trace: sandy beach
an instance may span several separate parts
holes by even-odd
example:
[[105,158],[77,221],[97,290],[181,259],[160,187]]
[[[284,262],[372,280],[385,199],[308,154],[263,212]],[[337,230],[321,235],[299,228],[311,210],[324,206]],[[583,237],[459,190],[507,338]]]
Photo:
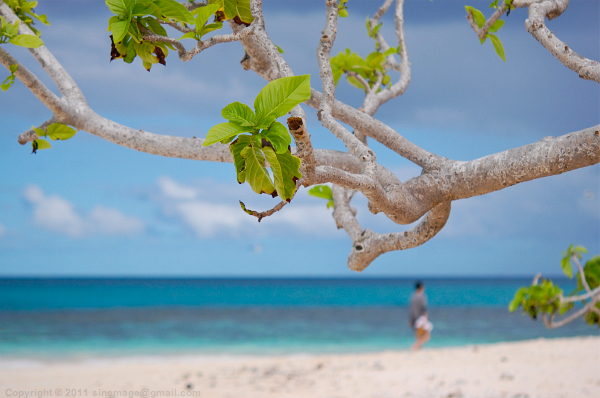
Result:
[[357,354],[275,356],[266,357],[222,356],[152,357],[93,359],[48,362],[4,360],[0,361],[0,396],[7,396],[28,398],[33,396],[72,397],[123,397],[193,396],[210,397],[402,397],[504,397],[509,398],[600,397],[600,337],[579,337],[579,338],[545,339],[465,347],[424,349],[418,352],[397,351]]

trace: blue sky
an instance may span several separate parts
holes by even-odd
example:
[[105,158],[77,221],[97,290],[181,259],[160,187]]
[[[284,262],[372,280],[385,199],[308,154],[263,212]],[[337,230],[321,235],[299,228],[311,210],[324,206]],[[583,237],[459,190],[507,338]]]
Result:
[[[232,164],[216,164],[159,157],[128,150],[81,131],[70,141],[54,143],[53,148],[30,156],[31,147],[17,144],[17,135],[49,118],[51,114],[18,82],[0,98],[0,275],[273,276],[357,276],[345,267],[351,243],[345,232],[337,230],[324,202],[308,196],[304,189],[284,211],[259,223],[238,208],[240,198],[253,208],[266,209],[277,201],[253,194],[247,185],[237,185]],[[597,83],[585,81],[559,63],[523,29],[527,10],[513,10],[498,35],[504,43],[507,63],[500,61],[489,42],[481,46],[465,18],[464,1],[407,1],[405,13],[407,46],[412,67],[412,82],[405,95],[383,106],[376,116],[420,146],[451,159],[468,160],[599,124],[600,92]],[[110,44],[106,27],[110,14],[102,1],[40,1],[38,12],[47,14],[52,26],[42,28],[44,42],[77,81],[94,111],[124,124],[160,134],[203,137],[211,126],[222,121],[219,110],[232,101],[250,103],[266,82],[238,65],[244,51],[238,42],[215,46],[184,64],[172,53],[165,67],[157,64],[148,74],[137,59],[131,66],[120,61],[109,62]],[[437,237],[419,248],[386,254],[374,262],[361,276],[430,276],[558,274],[560,253],[572,242],[586,246],[593,253],[600,253],[600,169],[598,165],[561,175],[521,184],[492,194],[455,202],[447,226]],[[286,2],[264,1],[268,34],[282,49],[295,74],[311,74],[313,87],[320,89],[315,53],[324,20],[323,1]],[[583,56],[600,60],[599,2],[589,0],[573,2],[563,16],[548,23],[550,30]],[[365,56],[374,49],[363,25],[366,14],[373,14],[379,2],[350,0],[348,18],[341,20],[333,54],[348,48]],[[371,140],[380,162],[406,180],[420,173],[420,169]],[[364,197],[354,201],[362,226],[381,232],[410,229],[368,212]],[[307,107],[310,132],[317,147],[344,150],[343,145],[318,123],[312,109]],[[12,46],[5,48],[34,71],[56,92],[50,81],[26,51]],[[341,81],[337,97],[357,107],[361,102],[361,92]],[[387,15],[382,31],[392,41],[393,20]],[[488,1],[469,1],[489,15]]]

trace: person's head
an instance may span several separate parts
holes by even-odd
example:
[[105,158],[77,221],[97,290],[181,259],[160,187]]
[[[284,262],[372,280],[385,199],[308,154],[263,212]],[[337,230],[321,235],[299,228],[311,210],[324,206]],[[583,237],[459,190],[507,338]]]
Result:
[[421,281],[417,281],[415,284],[415,290],[420,293],[423,293],[425,289],[424,283]]

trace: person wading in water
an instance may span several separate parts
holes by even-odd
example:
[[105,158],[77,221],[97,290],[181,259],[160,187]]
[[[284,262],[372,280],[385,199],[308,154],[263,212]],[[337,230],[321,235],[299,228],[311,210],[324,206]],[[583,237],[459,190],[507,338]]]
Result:
[[415,285],[415,291],[411,297],[409,311],[409,326],[415,331],[416,341],[411,349],[414,351],[418,350],[425,343],[430,340],[431,334],[433,327],[432,323],[428,320],[427,309],[427,298],[424,293],[425,289],[423,282],[417,282]]

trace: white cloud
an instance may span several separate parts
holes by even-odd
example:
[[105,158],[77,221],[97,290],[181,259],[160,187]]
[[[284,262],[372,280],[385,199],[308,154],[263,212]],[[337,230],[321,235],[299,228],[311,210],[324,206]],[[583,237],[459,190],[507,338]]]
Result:
[[[178,220],[193,231],[199,237],[204,238],[222,234],[238,237],[244,235],[262,235],[284,231],[320,236],[330,235],[336,231],[335,226],[330,214],[331,210],[327,210],[324,202],[313,205],[306,205],[301,203],[300,195],[291,203],[279,212],[257,223],[257,219],[243,212],[237,204],[237,199],[220,197],[219,203],[215,203],[212,198],[202,198],[200,189],[179,183],[168,177],[161,177],[157,182],[160,194],[158,200],[162,207],[164,214]],[[226,194],[226,190],[218,189],[222,194]]]
[[107,208],[101,205],[99,205],[90,213],[89,220],[93,230],[100,234],[111,235],[133,235],[141,232],[144,230],[145,226],[143,222],[135,218],[126,216],[118,210]]
[[173,199],[185,199],[189,200],[197,198],[198,190],[193,188],[184,186],[176,182],[168,177],[160,177],[157,183],[162,194],[167,197]]
[[34,206],[34,211],[33,218],[35,224],[45,229],[65,234],[74,237],[82,237],[85,233],[85,223],[83,219],[75,210],[72,204],[66,200],[56,195],[46,197],[40,187],[33,185],[26,188],[24,192],[25,199]]
[[243,227],[249,227],[250,221],[254,221],[247,214],[243,213],[240,209],[230,205],[217,204],[196,200],[192,201],[184,201],[175,204],[176,214],[182,221],[195,231],[198,236],[203,237],[209,237],[214,235],[219,232],[225,231],[235,236],[239,234]]
[[56,195],[46,196],[39,186],[31,185],[26,188],[23,193],[25,198],[33,207],[33,218],[34,224],[44,229],[64,234],[74,238],[82,238],[87,236],[99,234],[106,235],[131,235],[142,232],[145,227],[144,223],[137,219],[123,215],[120,211],[102,206],[96,206],[88,216],[84,216],[78,213],[71,202]]

